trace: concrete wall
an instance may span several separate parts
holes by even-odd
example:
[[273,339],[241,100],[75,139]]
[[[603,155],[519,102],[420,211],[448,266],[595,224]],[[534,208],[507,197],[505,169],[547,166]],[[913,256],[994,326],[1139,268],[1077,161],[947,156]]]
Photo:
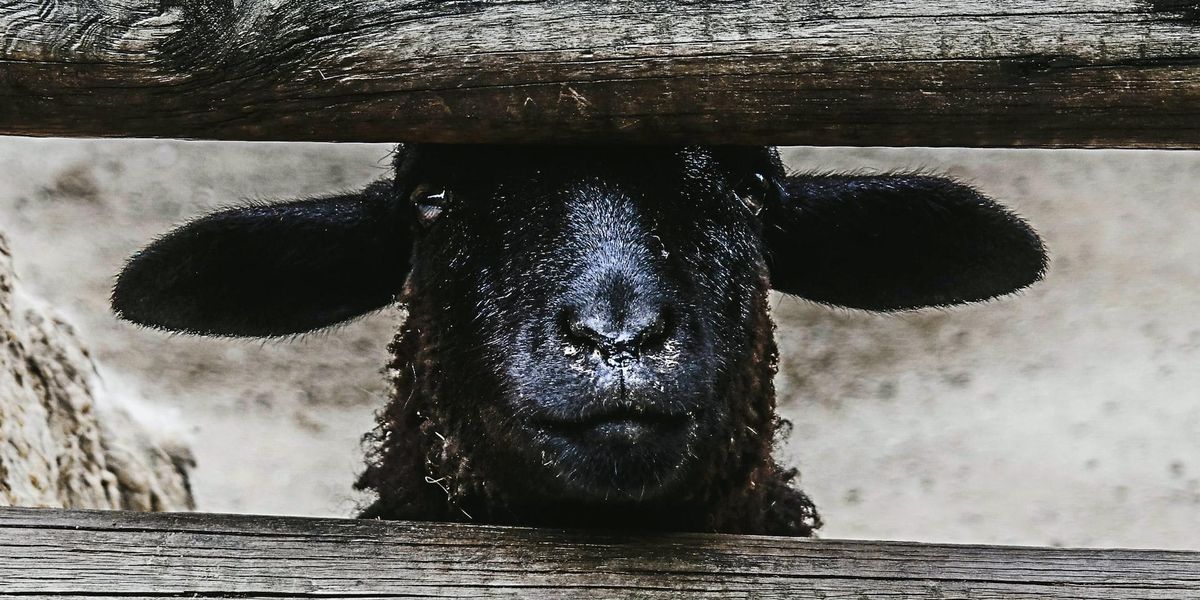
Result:
[[[947,172],[978,186],[1028,217],[1046,237],[1054,259],[1048,280],[1022,296],[980,306],[886,317],[826,308],[779,296],[774,301],[783,360],[779,383],[783,413],[794,422],[794,433],[781,451],[786,461],[801,465],[805,486],[825,512],[825,537],[897,538],[928,541],[1200,548],[1200,202],[1200,153],[1073,151],[790,149],[784,154],[797,170],[926,170]],[[399,314],[391,310],[335,331],[289,343],[209,341],[141,331],[115,321],[106,308],[107,290],[124,257],[180,220],[242,198],[285,198],[354,188],[386,173],[388,146],[0,139],[0,220],[24,266],[23,277],[42,296],[67,309],[113,373],[106,379],[171,405],[193,428],[195,496],[200,510],[348,516],[357,502],[349,487],[360,462],[359,438],[385,393],[378,369]]]
[[1021,296],[963,309],[886,317],[830,310],[787,299],[776,301],[784,366],[779,381],[786,413],[794,416],[796,428],[786,452],[802,465],[806,485],[826,512],[831,536],[1078,545],[1200,547],[1200,153],[876,150],[793,150],[786,154],[795,168],[888,170],[925,168],[952,173],[1023,213],[1045,237],[1053,259],[1047,280]]

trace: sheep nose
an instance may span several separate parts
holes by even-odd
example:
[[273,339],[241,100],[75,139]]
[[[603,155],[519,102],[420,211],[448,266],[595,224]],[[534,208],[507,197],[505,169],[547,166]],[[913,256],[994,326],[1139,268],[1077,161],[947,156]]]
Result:
[[644,310],[620,320],[608,318],[599,314],[588,314],[578,310],[568,309],[563,313],[561,323],[563,337],[568,346],[578,351],[598,353],[607,364],[615,366],[640,358],[645,354],[660,349],[670,333],[671,322],[669,313],[663,306]]

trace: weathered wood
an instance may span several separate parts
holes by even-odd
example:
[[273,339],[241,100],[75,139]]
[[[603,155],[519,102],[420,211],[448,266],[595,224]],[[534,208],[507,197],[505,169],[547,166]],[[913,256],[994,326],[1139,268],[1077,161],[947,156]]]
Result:
[[839,541],[690,534],[593,533],[446,524],[191,514],[159,514],[21,509],[0,509],[0,596],[77,597],[104,595],[135,597],[474,597],[586,598],[593,597],[697,598],[702,597],[810,598],[1122,599],[1192,599],[1200,597],[1200,553],[1115,550],[1073,550]]
[[650,142],[1087,147],[1095,146],[1200,148],[1200,2],[1188,0],[869,0],[847,1],[689,0],[341,0],[337,2],[246,0],[0,0],[0,133],[25,135],[170,137],[266,140],[498,142]]

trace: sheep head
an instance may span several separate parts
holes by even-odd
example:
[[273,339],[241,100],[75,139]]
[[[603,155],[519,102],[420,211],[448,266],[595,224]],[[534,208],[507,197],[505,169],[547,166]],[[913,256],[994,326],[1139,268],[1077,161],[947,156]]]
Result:
[[774,149],[762,147],[514,147],[400,146],[394,179],[345,196],[227,209],[183,226],[135,255],[117,281],[112,304],[123,318],[152,327],[216,336],[287,336],[326,327],[400,300],[421,313],[421,325],[436,330],[443,415],[468,431],[459,442],[476,463],[506,475],[512,494],[586,503],[638,503],[679,495],[716,469],[743,461],[730,454],[755,436],[759,456],[769,451],[773,404],[774,344],[765,302],[769,288],[836,306],[889,311],[985,300],[1025,287],[1041,277],[1046,259],[1040,239],[1022,220],[969,187],[933,176],[787,176]]

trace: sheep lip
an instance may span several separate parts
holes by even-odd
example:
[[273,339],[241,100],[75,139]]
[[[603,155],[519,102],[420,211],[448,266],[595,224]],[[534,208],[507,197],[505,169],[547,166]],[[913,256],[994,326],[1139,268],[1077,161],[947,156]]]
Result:
[[570,418],[561,418],[549,417],[540,419],[536,422],[543,427],[557,433],[580,433],[588,431],[613,432],[644,430],[664,430],[677,428],[687,421],[687,415],[645,410],[617,409],[602,412],[598,411],[574,416]]

